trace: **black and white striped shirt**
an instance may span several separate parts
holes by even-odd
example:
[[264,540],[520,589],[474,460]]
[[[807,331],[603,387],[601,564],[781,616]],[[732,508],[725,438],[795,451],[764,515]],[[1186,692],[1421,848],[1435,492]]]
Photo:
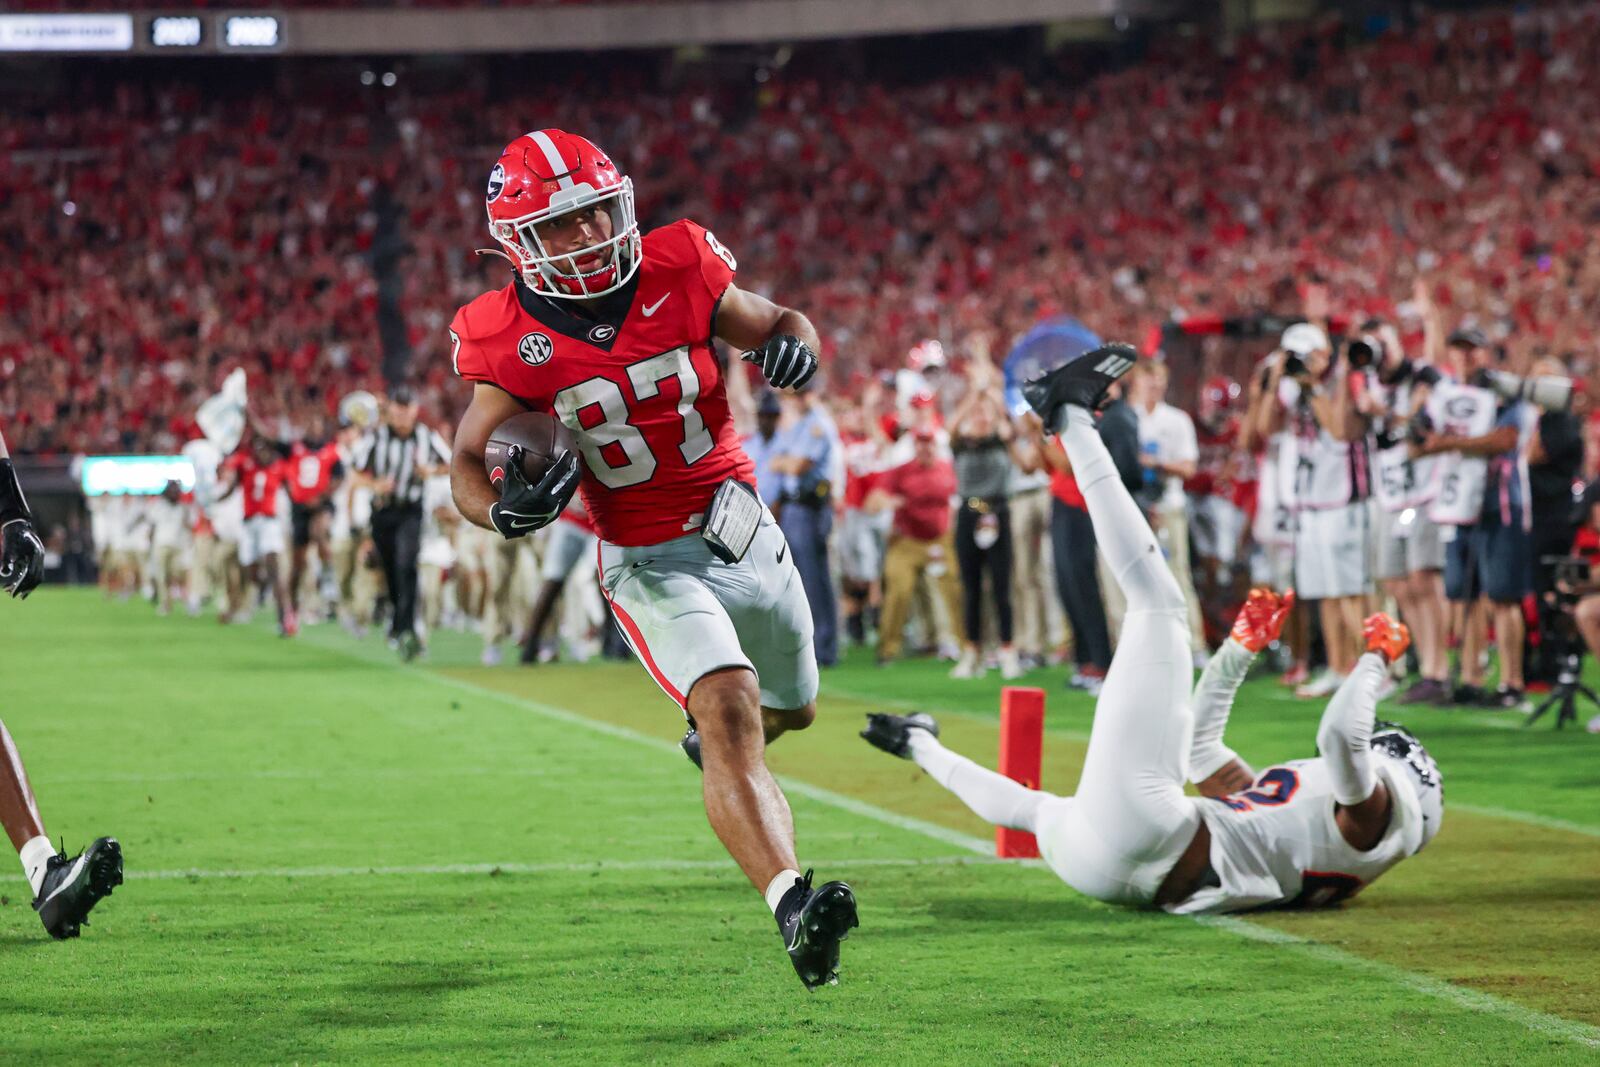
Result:
[[425,480],[418,472],[418,466],[448,465],[451,457],[450,449],[436,431],[419,422],[411,433],[403,437],[397,434],[385,423],[357,443],[353,459],[356,469],[380,479],[393,478],[393,493],[376,495],[372,505],[377,508],[396,505],[421,505]]

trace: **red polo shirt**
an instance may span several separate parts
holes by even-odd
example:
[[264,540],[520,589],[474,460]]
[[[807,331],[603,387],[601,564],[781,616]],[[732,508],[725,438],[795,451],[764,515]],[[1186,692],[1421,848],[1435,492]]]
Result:
[[904,500],[894,515],[893,529],[896,534],[921,541],[932,541],[941,538],[948,531],[951,521],[951,497],[955,494],[957,486],[953,462],[942,459],[926,465],[914,460],[885,472],[880,488]]

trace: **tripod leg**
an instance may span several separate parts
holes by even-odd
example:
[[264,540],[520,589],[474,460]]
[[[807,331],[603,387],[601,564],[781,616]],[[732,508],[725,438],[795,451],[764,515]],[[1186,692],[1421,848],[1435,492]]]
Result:
[[1565,687],[1561,687],[1552,693],[1527,717],[1522,725],[1523,729],[1529,727],[1553,706],[1563,699]]

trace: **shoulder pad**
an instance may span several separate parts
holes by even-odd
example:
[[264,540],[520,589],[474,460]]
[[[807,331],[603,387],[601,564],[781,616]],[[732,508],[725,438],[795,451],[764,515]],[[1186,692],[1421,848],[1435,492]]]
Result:
[[695,244],[696,240],[702,240],[703,228],[687,219],[681,219],[651,231],[644,238],[645,256],[660,265],[681,268],[689,267],[698,263],[700,256],[699,251]]
[[516,312],[516,300],[513,286],[508,285],[502,289],[486,292],[460,308],[451,322],[450,329],[459,337],[465,340],[479,340],[495,335],[510,325]]

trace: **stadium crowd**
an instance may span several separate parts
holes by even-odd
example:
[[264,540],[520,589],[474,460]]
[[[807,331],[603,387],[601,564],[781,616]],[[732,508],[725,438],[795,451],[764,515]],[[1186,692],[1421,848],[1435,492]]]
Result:
[[1218,55],[1206,41],[1155,38],[1142,61],[1084,81],[1070,51],[1027,71],[977,36],[952,74],[912,74],[877,56],[873,77],[828,79],[825,49],[761,84],[702,83],[664,92],[645,62],[601,56],[531,92],[489,62],[444,86],[341,92],[311,76],[292,107],[276,85],[233,87],[88,69],[81,107],[17,106],[0,135],[0,307],[0,412],[20,452],[171,451],[189,432],[185,417],[234,365],[257,371],[275,394],[260,401],[295,424],[348,389],[376,386],[382,358],[371,252],[387,237],[404,241],[406,340],[418,353],[424,407],[446,417],[462,402],[440,353],[452,309],[501,277],[502,264],[469,255],[482,240],[481,171],[532,110],[595,137],[635,179],[646,222],[689,216],[712,226],[741,259],[743,285],[782,293],[818,321],[837,383],[895,364],[921,338],[1012,337],[1050,313],[1070,312],[1108,336],[1142,340],[1166,320],[1282,311],[1298,278],[1321,277],[1336,308],[1358,315],[1400,315],[1419,271],[1435,283],[1440,302],[1510,348],[1517,365],[1546,354],[1589,360],[1600,315],[1600,251],[1593,241],[1600,160],[1586,132],[1600,119],[1595,77],[1600,17],[1592,8],[1427,18],[1422,32],[1363,35],[1340,24],[1260,30]]
[[[1072,649],[1076,684],[1092,690],[1107,663],[1119,613],[1090,566],[1092,540],[1059,449],[1004,398],[1002,350],[1067,315],[1156,354],[1167,322],[1200,336],[1198,354],[1148,361],[1105,424],[1193,602],[1196,655],[1216,639],[1198,605],[1227,602],[1250,578],[1300,586],[1307,602],[1283,667],[1305,696],[1329,692],[1352,658],[1350,627],[1368,596],[1390,595],[1419,632],[1417,699],[1513,705],[1523,700],[1522,648],[1541,556],[1566,549],[1540,516],[1584,477],[1584,424],[1560,405],[1490,400],[1489,427],[1417,424],[1425,393],[1474,388],[1488,370],[1589,380],[1600,317],[1600,156],[1584,133],[1600,124],[1600,16],[1591,8],[1422,16],[1421,32],[1358,31],[1339,22],[1258,31],[1222,47],[1190,38],[1154,38],[1140,61],[1084,81],[1064,51],[1039,70],[990,54],[933,77],[891,69],[841,83],[805,57],[760,85],[707,84],[660,92],[640,63],[594,58],[581,79],[541,89],[536,110],[595,137],[635,180],[646,219],[699,218],[738,252],[742,286],[781,294],[819,324],[828,378],[807,399],[742,398],[753,448],[781,459],[762,495],[822,543],[841,606],[819,618],[819,659],[838,655],[823,633],[833,622],[892,661],[907,640],[951,654],[958,677],[996,666],[1008,675]],[[84,108],[25,111],[1,132],[0,415],[19,453],[172,452],[195,435],[193,412],[234,367],[248,369],[256,418],[272,438],[332,441],[337,398],[381,383],[379,288],[373,253],[403,241],[404,344],[419,353],[411,382],[426,418],[448,426],[466,398],[440,351],[454,307],[501,280],[496,260],[463,254],[482,234],[481,170],[507,132],[525,127],[531,100],[483,74],[445,88],[284,102],[267,88],[210,94],[195,85],[110,75]],[[451,519],[447,503],[427,506],[438,587],[423,592],[425,619],[476,618],[490,649],[532,609],[506,606],[474,531]],[[158,528],[156,501],[96,503],[105,580],[125,593]],[[1442,456],[1482,458],[1481,510],[1428,516]],[[223,528],[210,516],[177,524],[197,533],[187,594],[196,605],[232,565],[197,546]],[[369,621],[371,573],[356,568],[321,593],[355,628]],[[340,482],[330,537],[361,559],[361,486]],[[538,548],[492,546],[530,604],[539,599]],[[607,632],[597,597],[578,595],[566,631],[584,652]],[[1288,314],[1307,328],[1254,342],[1224,335],[1226,325]],[[1498,642],[1500,688],[1488,691],[1480,651]],[[1453,541],[1415,536],[1412,524],[1474,531]],[[1372,365],[1353,367],[1347,340],[1369,337]],[[1449,679],[1446,648],[1462,646],[1459,682]],[[1328,573],[1297,573],[1313,555],[1334,561]],[[1412,487],[1384,497],[1385,475]],[[1308,678],[1314,648],[1327,670]],[[1417,388],[1416,367],[1441,376]]]

